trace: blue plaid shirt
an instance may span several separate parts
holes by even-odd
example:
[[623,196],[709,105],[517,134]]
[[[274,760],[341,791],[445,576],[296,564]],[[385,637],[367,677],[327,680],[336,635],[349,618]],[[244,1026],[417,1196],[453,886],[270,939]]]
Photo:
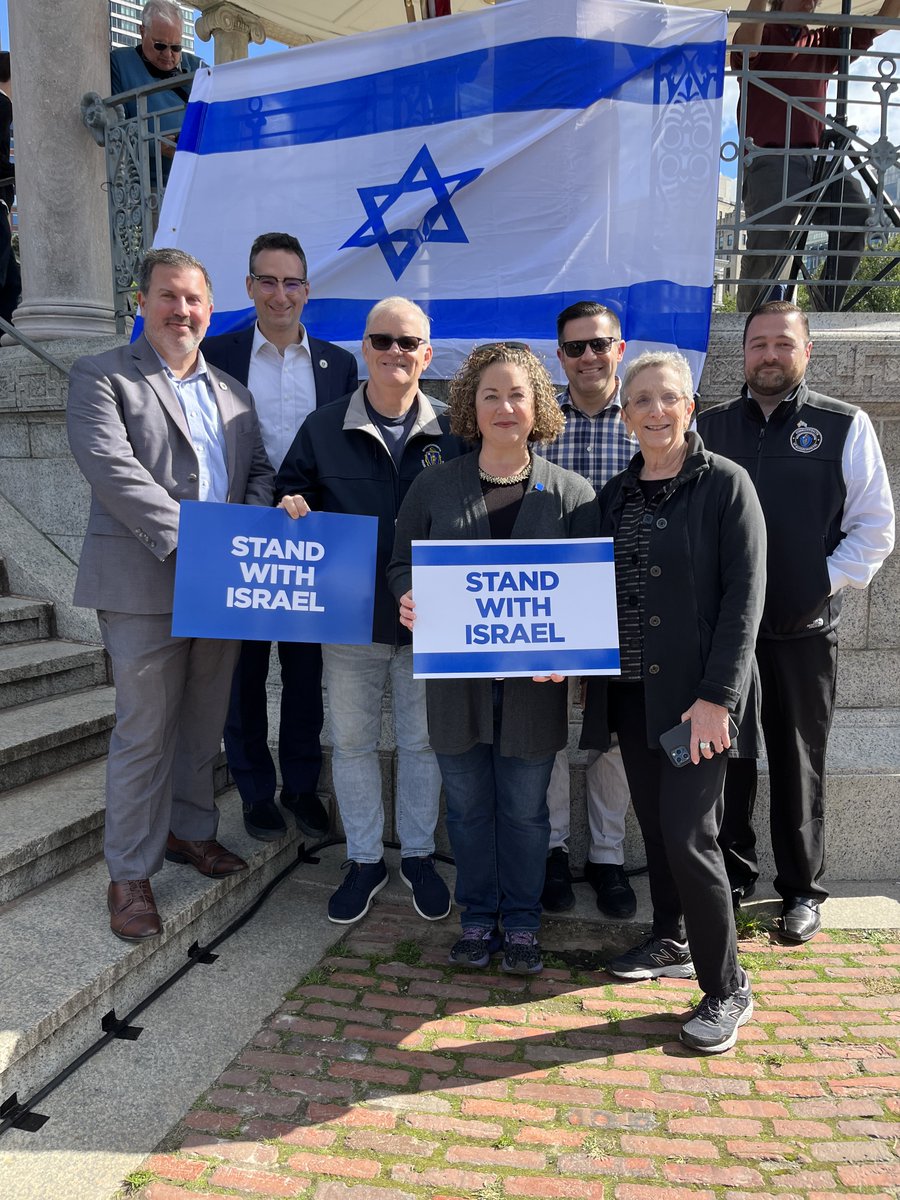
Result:
[[556,440],[548,444],[534,444],[534,450],[555,464],[578,473],[588,480],[598,494],[608,480],[625,469],[638,449],[637,440],[629,436],[622,419],[619,398],[619,383],[617,379],[616,392],[604,408],[595,416],[591,417],[580,411],[571,400],[568,389],[557,398],[565,418],[565,427]]

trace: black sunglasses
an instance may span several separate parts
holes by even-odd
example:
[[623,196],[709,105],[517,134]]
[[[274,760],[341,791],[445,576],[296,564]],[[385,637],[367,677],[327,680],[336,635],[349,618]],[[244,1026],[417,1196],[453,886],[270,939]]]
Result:
[[598,337],[596,338],[561,342],[560,346],[566,357],[575,359],[582,356],[589,345],[595,354],[606,354],[620,339],[613,337]]
[[368,334],[367,336],[373,348],[379,351],[389,350],[396,343],[401,351],[409,353],[418,349],[420,345],[426,343],[427,339],[410,335],[405,335],[397,337],[387,334]]
[[171,44],[159,41],[153,41],[153,46],[156,51],[161,53],[168,49],[174,54],[180,54],[183,49],[181,44]]

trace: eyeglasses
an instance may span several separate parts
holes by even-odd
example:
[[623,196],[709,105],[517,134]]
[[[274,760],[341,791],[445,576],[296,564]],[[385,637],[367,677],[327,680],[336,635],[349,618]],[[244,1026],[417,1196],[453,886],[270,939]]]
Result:
[[493,342],[481,344],[474,349],[481,351],[490,350],[498,348],[506,348],[515,350],[530,351],[530,346],[524,342],[504,340],[506,341]]
[[560,346],[566,357],[575,359],[581,357],[589,345],[595,354],[606,354],[620,339],[613,337],[598,337],[585,340],[574,340],[561,342]]
[[154,48],[157,52],[161,53],[167,50],[171,51],[175,55],[181,54],[182,50],[182,44],[171,44],[159,41],[155,41],[152,43]]
[[262,292],[266,294],[273,294],[281,284],[286,295],[291,296],[295,295],[308,284],[308,280],[304,278],[287,277],[283,279],[268,275],[260,275],[250,272],[250,277],[257,282]]
[[659,396],[640,395],[633,399],[626,398],[624,406],[625,410],[631,409],[643,412],[648,411],[657,399],[665,410],[676,408],[683,403],[687,403],[690,398],[674,393],[665,393]]
[[396,336],[377,333],[365,335],[375,350],[382,351],[389,350],[395,343],[402,352],[411,353],[417,350],[419,346],[426,343],[427,339],[410,335]]

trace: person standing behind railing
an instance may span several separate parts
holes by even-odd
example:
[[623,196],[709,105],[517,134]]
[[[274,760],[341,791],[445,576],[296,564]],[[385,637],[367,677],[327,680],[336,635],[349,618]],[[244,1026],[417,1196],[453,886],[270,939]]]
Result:
[[[819,196],[811,189],[823,128],[829,75],[846,70],[851,57],[868,49],[881,30],[854,27],[850,39],[851,56],[840,54],[842,31],[838,26],[806,27],[802,17],[815,11],[819,0],[770,0],[770,9],[798,15],[798,25],[745,21],[734,31],[732,65],[738,71],[748,64],[761,86],[751,81],[747,89],[744,134],[758,148],[770,149],[778,153],[752,155],[745,164],[742,197],[745,217],[749,223],[746,251],[772,251],[763,255],[743,254],[737,300],[738,311],[751,312],[764,298],[770,284],[754,282],[773,279],[780,258],[787,252],[788,229],[811,204],[816,204],[815,225],[846,227],[828,232],[828,256],[821,279],[830,283],[811,292],[818,308],[829,311],[838,310],[866,245],[862,227],[869,213],[860,184],[853,176],[838,174]],[[892,19],[900,15],[900,0],[885,0],[877,15]],[[765,12],[768,0],[748,0],[747,10]],[[782,225],[782,230],[755,229],[751,219],[760,214],[760,225]],[[740,127],[743,97],[737,106]],[[764,82],[786,98],[765,89]]]
[[[206,67],[205,61],[182,49],[183,19],[178,5],[168,0],[148,0],[141,13],[141,42],[137,46],[114,49],[110,55],[110,76],[111,96]],[[182,123],[182,111],[189,99],[190,84],[147,94],[147,112],[165,114],[148,120],[155,136],[167,134],[170,140],[161,142],[163,184],[168,177],[176,139]],[[126,117],[133,119],[137,114],[137,103],[132,99],[124,104]],[[151,178],[155,182],[155,165],[151,151]]]

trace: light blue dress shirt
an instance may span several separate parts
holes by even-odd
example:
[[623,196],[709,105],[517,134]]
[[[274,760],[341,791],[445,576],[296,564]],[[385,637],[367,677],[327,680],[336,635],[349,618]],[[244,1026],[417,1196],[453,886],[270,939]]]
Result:
[[162,364],[186,417],[198,462],[199,501],[227,502],[228,481],[226,448],[220,415],[204,358],[198,353],[197,368],[192,374],[182,379],[175,377],[168,365],[161,359]]

